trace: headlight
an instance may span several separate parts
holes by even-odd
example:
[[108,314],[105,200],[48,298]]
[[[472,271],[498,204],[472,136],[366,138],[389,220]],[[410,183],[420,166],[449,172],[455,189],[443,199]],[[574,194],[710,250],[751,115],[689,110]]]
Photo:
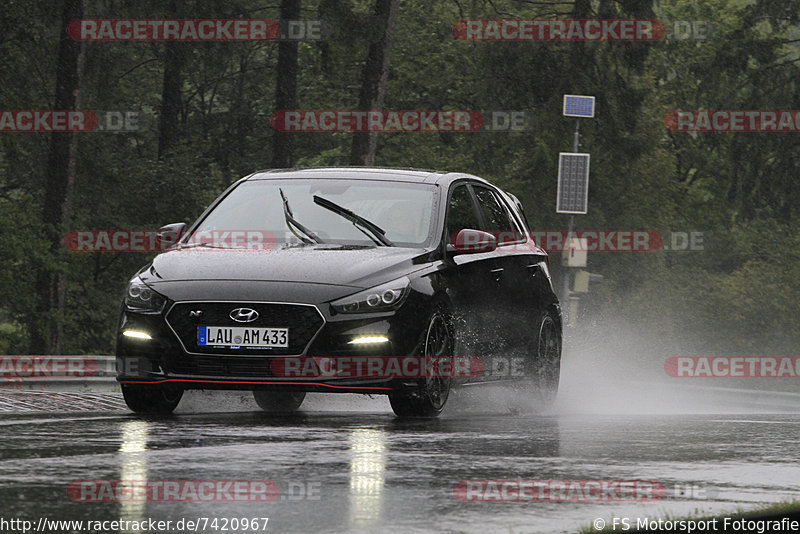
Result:
[[145,314],[158,314],[163,310],[166,303],[166,298],[151,289],[137,276],[131,281],[126,290],[124,301],[126,310]]
[[406,276],[398,279],[332,302],[332,306],[335,311],[341,313],[365,313],[389,311],[398,308],[403,302],[410,291],[409,287],[410,281]]

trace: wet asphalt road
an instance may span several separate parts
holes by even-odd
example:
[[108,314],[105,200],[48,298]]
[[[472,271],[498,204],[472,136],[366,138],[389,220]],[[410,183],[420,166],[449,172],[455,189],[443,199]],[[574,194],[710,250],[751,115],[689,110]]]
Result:
[[[440,419],[409,421],[394,418],[386,398],[336,394],[308,396],[299,415],[279,418],[261,412],[248,392],[187,392],[173,417],[145,418],[128,413],[118,393],[12,392],[0,386],[0,532],[20,532],[2,526],[2,519],[53,520],[172,520],[172,533],[191,530],[174,528],[178,520],[217,519],[217,528],[198,528],[197,532],[576,532],[596,519],[659,517],[753,509],[765,504],[800,498],[800,390],[793,379],[773,381],[677,380],[666,377],[662,363],[678,349],[634,334],[602,340],[595,335],[565,354],[558,400],[550,410],[534,415],[509,414],[502,390],[459,390]],[[453,491],[461,480],[521,480],[528,481],[638,481],[661,484],[666,492],[658,500],[588,502],[541,500],[522,502],[464,502]],[[193,502],[172,496],[165,501],[121,499],[117,502],[86,502],[104,497],[110,481],[148,481],[152,485],[182,481],[236,481],[268,483],[270,501],[232,502],[224,487],[215,492],[218,502]],[[232,519],[269,517],[267,528],[246,528]],[[67,492],[82,481],[99,481],[85,493]],[[99,532],[157,532],[153,530],[108,528]]]
[[[148,519],[162,520],[269,517],[266,532],[426,532],[575,532],[596,518],[657,516],[751,508],[759,504],[800,497],[799,414],[719,413],[610,414],[574,409],[568,387],[551,413],[518,417],[502,411],[469,406],[475,400],[461,394],[445,417],[430,421],[402,421],[393,416],[386,400],[343,395],[310,397],[301,415],[280,418],[259,412],[250,398],[241,395],[189,393],[174,417],[140,418],[119,410],[62,413],[33,412],[0,415],[0,518],[81,520]],[[649,502],[464,502],[454,496],[454,485],[463,480],[508,480],[632,480],[661,482],[667,491],[662,499]],[[211,480],[272,481],[281,493],[271,502],[82,502],[100,493],[68,494],[69,483],[90,480],[206,481]],[[264,532],[259,529],[243,529],[240,523],[238,532]]]

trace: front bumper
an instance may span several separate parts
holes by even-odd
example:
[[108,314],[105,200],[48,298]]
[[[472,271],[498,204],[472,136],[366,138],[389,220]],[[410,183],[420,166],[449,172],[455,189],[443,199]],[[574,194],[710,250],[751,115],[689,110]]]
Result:
[[[116,353],[119,382],[125,384],[174,384],[186,389],[242,389],[299,390],[311,392],[349,392],[386,394],[396,390],[416,387],[419,380],[391,377],[287,376],[275,370],[281,368],[281,359],[312,357],[330,359],[361,357],[411,356],[419,353],[419,347],[426,325],[425,301],[420,298],[409,298],[399,310],[375,315],[357,315],[333,314],[327,305],[297,304],[303,307],[305,315],[297,317],[306,322],[289,327],[305,335],[307,342],[277,350],[268,349],[247,351],[201,347],[192,344],[192,330],[205,319],[200,319],[193,324],[187,319],[189,309],[202,309],[205,303],[185,302],[170,304],[164,314],[150,315],[122,311]],[[269,318],[268,306],[287,306],[286,303],[237,302],[223,302],[222,307],[252,306]],[[358,336],[380,335],[389,338],[389,342],[359,346],[348,343]],[[131,339],[120,334],[127,329],[147,332],[152,339]],[[319,313],[319,325],[312,319]],[[309,307],[314,309],[314,315],[307,313]],[[220,321],[219,313],[216,317],[209,320]]]

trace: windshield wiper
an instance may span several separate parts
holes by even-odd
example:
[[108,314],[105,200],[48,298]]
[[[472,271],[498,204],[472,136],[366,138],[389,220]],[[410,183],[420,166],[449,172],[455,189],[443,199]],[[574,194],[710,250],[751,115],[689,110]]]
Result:
[[[322,243],[322,240],[310,230],[300,223],[294,218],[287,198],[280,187],[279,190],[283,203],[283,209],[286,223],[288,227],[296,237],[306,244]],[[296,228],[306,236],[301,235],[294,229]]]
[[340,215],[350,221],[361,231],[374,242],[379,245],[390,246],[394,246],[394,243],[385,236],[385,231],[374,223],[335,203],[317,195],[313,195],[313,201],[318,205]]

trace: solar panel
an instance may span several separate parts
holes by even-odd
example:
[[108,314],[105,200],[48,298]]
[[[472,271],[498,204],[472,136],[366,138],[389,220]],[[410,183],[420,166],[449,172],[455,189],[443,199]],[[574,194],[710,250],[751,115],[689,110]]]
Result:
[[567,153],[561,152],[559,158],[557,201],[556,213],[586,214],[588,205],[588,187],[590,160],[590,154],[582,153]]
[[573,117],[594,118],[595,98],[596,97],[590,96],[568,95],[564,95],[563,106],[563,116]]

